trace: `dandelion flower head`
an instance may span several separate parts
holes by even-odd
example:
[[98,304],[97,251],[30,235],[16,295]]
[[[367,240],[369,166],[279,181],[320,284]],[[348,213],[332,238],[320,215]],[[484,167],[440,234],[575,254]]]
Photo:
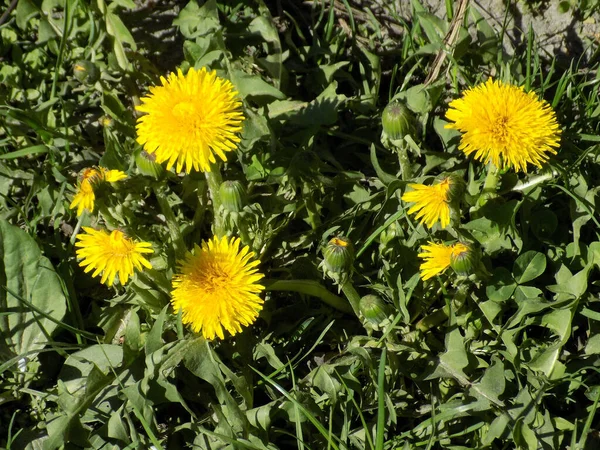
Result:
[[409,214],[417,213],[415,218],[426,225],[431,229],[439,220],[443,229],[450,223],[450,215],[449,198],[452,182],[451,178],[444,178],[441,182],[431,186],[420,184],[409,184],[408,186],[414,190],[405,193],[402,197],[402,201],[415,203],[408,211]]
[[554,111],[547,102],[539,99],[534,92],[526,92],[520,87],[489,79],[486,82],[467,90],[462,97],[450,103],[446,116],[452,122],[445,127],[459,130],[462,134],[459,148],[467,155],[474,154],[474,158],[485,163],[491,162],[497,167],[503,169],[512,168],[516,171],[527,172],[527,163],[540,167],[543,162],[548,161],[548,154],[556,154],[555,148],[559,146],[560,131]]
[[222,160],[226,160],[225,153],[235,149],[241,138],[235,134],[241,131],[241,124],[244,119],[241,109],[241,103],[231,82],[218,77],[215,71],[209,72],[204,68],[197,70],[191,68],[185,76],[180,69],[177,73],[171,73],[167,78],[161,77],[162,86],[150,87],[150,94],[141,99],[142,104],[135,108],[139,111],[147,113],[138,119],[137,124],[138,141],[149,155],[155,153],[157,163],[167,162],[167,170],[176,164],[178,173],[185,167],[185,172],[198,171],[210,171],[210,164],[216,162],[215,154]]
[[86,273],[94,270],[92,276],[96,277],[102,273],[101,283],[113,284],[117,274],[120,282],[123,286],[133,274],[135,270],[142,270],[144,266],[149,269],[151,265],[143,254],[154,253],[149,242],[136,242],[129,238],[122,231],[114,230],[109,233],[103,230],[98,230],[88,227],[82,227],[86,234],[77,234],[78,242],[74,245],[79,248],[76,253],[78,258],[83,258],[79,265],[84,268]]
[[119,170],[111,170],[101,167],[91,167],[84,170],[76,192],[70,205],[70,209],[77,208],[77,216],[80,216],[86,209],[92,213],[94,209],[95,199],[94,187],[101,182],[109,182],[113,183],[128,177],[125,173]]
[[258,295],[265,288],[257,282],[264,277],[256,268],[261,261],[251,259],[254,255],[247,246],[240,249],[240,238],[214,237],[210,241],[195,246],[194,253],[188,252],[184,260],[181,264],[180,273],[174,277],[173,284],[174,288],[171,301],[175,311],[181,310],[183,323],[189,325],[194,332],[201,332],[205,339],[224,338],[224,329],[233,335],[242,331],[242,326],[250,325],[256,320],[264,302]]
[[428,245],[424,245],[421,250],[423,250],[418,256],[424,260],[420,267],[421,273],[421,278],[425,281],[445,271],[450,266],[452,258],[456,258],[464,252],[466,252],[470,249],[464,244],[459,242],[452,245],[438,244],[429,241]]

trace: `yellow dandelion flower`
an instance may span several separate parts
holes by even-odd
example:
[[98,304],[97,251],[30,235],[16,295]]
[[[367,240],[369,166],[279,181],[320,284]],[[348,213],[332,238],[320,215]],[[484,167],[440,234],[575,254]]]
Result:
[[256,320],[264,302],[258,295],[265,288],[257,282],[264,277],[256,269],[260,262],[252,259],[254,255],[247,246],[240,249],[240,238],[214,237],[210,241],[195,246],[194,253],[188,252],[180,268],[180,273],[174,277],[171,302],[176,312],[182,309],[182,322],[191,326],[194,332],[201,332],[206,339],[224,338],[224,328],[232,335],[242,331],[242,326],[250,325]]
[[142,104],[135,109],[148,114],[139,118],[137,123],[138,141],[149,155],[155,153],[157,163],[167,162],[167,170],[177,162],[176,169],[179,173],[184,166],[187,173],[193,170],[210,171],[210,163],[216,162],[215,153],[221,160],[226,161],[225,153],[235,149],[240,139],[236,134],[241,131],[241,124],[244,119],[241,109],[241,103],[231,82],[218,77],[215,71],[209,72],[204,68],[197,70],[191,68],[185,76],[179,69],[177,74],[171,73],[167,79],[161,77],[162,86],[150,87],[150,95],[142,98]]
[[423,250],[418,256],[424,260],[420,267],[421,273],[421,278],[425,281],[443,272],[450,266],[452,257],[453,259],[464,253],[469,251],[469,247],[461,242],[452,245],[438,244],[429,241],[428,245],[424,245],[421,250]]
[[560,132],[555,113],[547,102],[539,99],[534,92],[525,93],[524,88],[488,79],[487,82],[467,90],[460,99],[452,101],[445,117],[454,123],[445,126],[463,132],[459,148],[467,155],[474,153],[476,159],[486,163],[491,162],[498,168],[513,168],[517,171],[527,172],[527,164],[530,163],[538,167],[548,159],[548,154],[556,154],[555,148],[559,146]]
[[112,183],[123,179],[127,177],[125,173],[119,170],[111,170],[101,167],[93,167],[84,170],[76,192],[70,205],[70,209],[77,208],[77,216],[81,215],[85,209],[86,209],[93,213],[95,201],[94,185],[104,181]]
[[451,185],[452,183],[450,178],[445,178],[439,183],[431,186],[420,184],[411,184],[407,185],[414,190],[407,192],[402,196],[402,200],[406,202],[416,202],[408,211],[409,214],[417,213],[415,218],[429,227],[432,228],[436,222],[440,221],[443,229],[450,223],[450,211],[449,200]]
[[142,254],[153,253],[150,242],[135,242],[118,230],[114,230],[109,233],[103,230],[98,230],[88,227],[82,227],[86,234],[77,235],[78,242],[74,245],[79,248],[76,252],[78,258],[82,258],[79,265],[85,268],[85,273],[95,270],[91,276],[95,277],[102,273],[101,283],[113,284],[117,274],[121,284],[124,285],[136,270],[153,267]]

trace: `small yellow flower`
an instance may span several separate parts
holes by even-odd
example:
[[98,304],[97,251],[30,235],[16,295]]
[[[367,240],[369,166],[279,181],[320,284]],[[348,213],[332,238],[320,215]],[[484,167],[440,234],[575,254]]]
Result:
[[76,253],[78,258],[83,258],[79,265],[85,268],[85,274],[93,270],[93,278],[102,273],[101,283],[113,284],[117,274],[123,286],[133,274],[135,270],[153,267],[142,254],[153,253],[150,242],[134,242],[117,229],[109,233],[103,230],[98,230],[88,227],[82,227],[86,234],[77,235],[78,242],[74,245],[79,248]]
[[167,161],[167,170],[177,162],[176,169],[179,173],[185,165],[186,173],[193,170],[211,171],[210,164],[216,162],[215,153],[221,160],[226,161],[225,153],[235,149],[240,139],[236,134],[241,131],[241,124],[244,119],[241,109],[241,103],[231,82],[218,77],[215,71],[209,72],[204,68],[197,70],[191,68],[185,76],[179,69],[177,74],[171,73],[167,79],[161,77],[162,86],[150,87],[150,94],[141,99],[142,104],[135,109],[148,114],[139,118],[137,123],[138,141],[149,154],[156,153],[157,164]]
[[422,248],[423,251],[418,256],[424,260],[420,267],[421,273],[421,278],[425,281],[443,272],[450,266],[452,258],[456,258],[464,252],[469,251],[469,247],[462,243],[456,243],[452,245],[438,244],[429,241],[428,245],[424,245]]
[[407,185],[414,190],[407,192],[402,196],[402,200],[406,202],[416,202],[408,211],[409,215],[417,212],[416,219],[425,224],[431,229],[436,222],[440,221],[443,229],[450,223],[450,212],[449,199],[451,186],[452,182],[450,178],[445,178],[440,183],[431,186],[420,184],[411,184]]
[[539,99],[534,92],[526,92],[520,87],[488,79],[487,82],[467,90],[460,99],[452,101],[445,116],[452,122],[445,127],[462,131],[460,149],[467,155],[474,153],[476,159],[485,163],[491,162],[498,168],[512,168],[516,171],[527,172],[527,164],[530,163],[538,167],[548,159],[548,154],[556,154],[555,148],[559,146],[560,132],[555,113],[547,102]]
[[180,273],[173,278],[172,302],[175,312],[182,310],[182,322],[191,326],[194,332],[201,332],[206,339],[224,338],[224,328],[232,335],[242,331],[242,326],[250,325],[256,320],[264,302],[258,295],[265,288],[257,282],[264,277],[255,269],[261,261],[251,260],[254,255],[247,246],[240,249],[240,238],[214,237],[207,242],[195,246],[194,253],[188,252],[180,268]]
[[112,183],[123,179],[127,177],[125,173],[119,170],[109,170],[102,167],[93,167],[84,170],[76,192],[70,205],[70,209],[77,208],[77,216],[81,215],[85,209],[86,209],[93,213],[95,200],[94,186],[99,183],[104,182],[110,182]]

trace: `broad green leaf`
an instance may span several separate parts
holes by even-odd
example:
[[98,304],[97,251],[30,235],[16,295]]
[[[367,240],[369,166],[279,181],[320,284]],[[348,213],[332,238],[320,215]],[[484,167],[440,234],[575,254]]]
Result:
[[148,334],[145,343],[145,351],[146,355],[150,355],[156,351],[163,346],[162,336],[164,325],[166,319],[166,315],[169,305],[166,305],[162,310],[156,319],[152,328]]
[[586,355],[599,354],[600,354],[600,334],[595,334],[589,338],[584,351]]
[[319,389],[329,397],[330,401],[337,402],[339,394],[343,391],[342,385],[336,375],[335,367],[328,364],[322,364],[313,370],[309,376],[313,386]]
[[558,361],[561,352],[562,344],[559,341],[548,348],[535,355],[533,359],[527,366],[532,370],[544,373],[549,379],[554,380],[560,379],[564,374],[564,365]]
[[16,7],[16,23],[19,28],[25,29],[29,20],[39,12],[40,12],[39,7],[36,6],[32,0],[18,0]]
[[544,254],[534,251],[528,251],[518,257],[513,266],[513,275],[515,280],[520,284],[526,283],[538,277],[543,274],[546,268],[546,258]]
[[[0,219],[0,310],[7,313],[0,316],[0,331],[3,342],[12,354],[19,355],[34,350],[40,350],[46,346],[66,311],[66,300],[59,277],[48,259],[43,256],[35,241],[24,231]],[[33,312],[24,302],[31,304],[38,310]]]
[[538,298],[543,296],[543,291],[535,287],[519,285],[516,289],[514,295],[515,301],[519,302],[534,298]]
[[219,28],[220,24],[218,14],[217,4],[215,0],[209,0],[199,7],[197,1],[191,0],[180,12],[178,17],[173,21],[173,25],[178,26],[182,34],[188,39],[192,39],[198,36],[202,36],[215,31]]
[[487,368],[481,380],[471,386],[471,391],[475,397],[482,398],[497,406],[504,406],[503,402],[498,397],[505,392],[505,374],[504,363],[498,358],[494,358],[493,365]]
[[502,414],[494,419],[490,425],[486,433],[483,438],[482,445],[490,445],[496,438],[500,438],[506,431],[511,419],[507,414]]
[[193,374],[209,383],[214,389],[217,398],[220,404],[227,408],[228,414],[227,420],[229,424],[235,432],[247,432],[249,424],[245,415],[241,410],[237,402],[232,396],[227,388],[225,379],[215,360],[214,351],[210,346],[209,342],[202,338],[196,338],[184,357],[184,364]]
[[286,98],[285,94],[273,86],[269,84],[260,76],[248,74],[239,70],[234,70],[230,75],[231,81],[239,93],[241,98],[252,97],[261,97],[273,99],[282,99]]
[[[589,274],[591,267],[589,265],[575,275],[568,278],[560,284],[554,285],[550,285],[546,287],[548,290],[557,294],[556,299],[557,301],[571,298],[580,298],[587,291]],[[558,275],[557,280],[558,282]]]
[[502,302],[510,298],[514,292],[517,286],[512,276],[508,270],[500,266],[499,268],[495,269],[492,277],[487,284],[486,289],[486,293],[490,301]]
[[450,376],[454,378],[462,384],[468,384],[468,379],[464,373],[463,369],[467,367],[469,362],[468,356],[465,347],[464,339],[457,326],[453,326],[451,331],[446,334],[446,350],[439,358],[439,363],[434,372],[425,379],[433,379],[442,376]]
[[[87,348],[68,357],[60,373],[58,387],[58,403],[61,407],[62,413],[58,415],[48,423],[48,433],[49,437],[44,443],[43,450],[54,450],[60,447],[64,441],[74,440],[82,446],[86,446],[84,442],[87,438],[88,433],[83,430],[81,423],[81,415],[89,409],[96,410],[101,407],[99,403],[104,402],[104,412],[108,412],[106,406],[110,409],[111,403],[106,399],[98,396],[115,380],[115,373],[110,369],[116,369],[121,363],[123,356],[122,348],[116,345],[98,344]],[[116,392],[112,398],[113,403],[116,396]],[[95,407],[91,408],[94,403]]]

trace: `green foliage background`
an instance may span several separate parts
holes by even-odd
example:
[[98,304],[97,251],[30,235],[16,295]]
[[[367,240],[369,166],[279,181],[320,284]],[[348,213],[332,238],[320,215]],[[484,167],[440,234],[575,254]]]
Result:
[[[0,26],[0,306],[0,445],[7,448],[56,448],[345,449],[598,448],[597,404],[600,397],[600,309],[598,279],[600,248],[597,202],[599,171],[598,41],[590,40],[577,58],[555,58],[541,50],[531,29],[520,43],[503,42],[505,31],[485,21],[475,5],[471,5],[451,56],[436,82],[423,85],[434,57],[441,49],[450,21],[431,14],[416,0],[411,1],[412,20],[403,19],[393,7],[359,8],[351,2],[192,1],[183,5],[150,1],[142,8],[131,0],[21,0]],[[228,216],[229,225],[260,257],[267,287],[265,308],[257,322],[236,337],[209,343],[185,330],[169,306],[170,280],[183,251],[211,235],[213,213],[204,175],[170,173],[145,158],[135,140],[136,103],[167,72],[205,65],[232,81],[244,102],[245,121],[240,147],[223,168],[223,178],[245,181],[250,200],[242,213]],[[498,196],[474,213],[487,168],[458,152],[459,134],[443,127],[448,101],[491,75],[535,91],[555,108],[563,131],[560,151],[547,167],[528,174],[503,173]],[[410,142],[413,181],[428,182],[444,172],[459,175],[468,183],[461,223],[481,249],[488,277],[460,280],[451,272],[424,284],[419,278],[418,248],[434,238],[408,215],[400,198],[405,188],[396,154],[381,144],[380,112],[393,97],[404,101],[420,123]],[[95,225],[94,215],[78,220],[69,206],[81,169],[95,165],[127,171],[129,178],[99,196],[103,222],[154,244],[153,269],[140,274],[125,288],[107,288],[82,272],[74,256],[74,233],[83,225]],[[335,283],[321,271],[322,246],[333,236],[347,235],[357,249],[352,281],[359,295],[378,294],[390,307],[390,317],[373,327],[357,319]],[[592,2],[561,2],[587,18],[599,12]],[[457,232],[436,229],[436,240],[453,240]]]

